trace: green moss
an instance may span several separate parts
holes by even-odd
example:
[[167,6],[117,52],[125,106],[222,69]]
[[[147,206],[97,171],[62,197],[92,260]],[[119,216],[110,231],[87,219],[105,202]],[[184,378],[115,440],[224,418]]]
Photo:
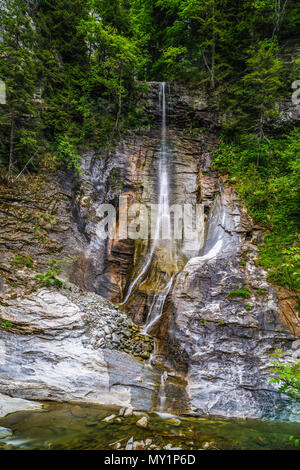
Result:
[[233,298],[237,297],[244,298],[249,298],[251,296],[251,292],[246,288],[244,287],[239,290],[229,292],[228,298]]
[[253,306],[249,304],[247,305],[246,306],[246,310],[249,311],[253,310]]

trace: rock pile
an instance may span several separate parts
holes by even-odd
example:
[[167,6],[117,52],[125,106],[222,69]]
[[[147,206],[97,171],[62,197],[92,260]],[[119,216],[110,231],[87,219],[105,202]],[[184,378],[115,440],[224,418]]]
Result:
[[93,293],[85,293],[83,297],[79,292],[72,292],[67,294],[71,301],[77,305],[80,309],[87,317],[89,328],[89,338],[82,339],[83,346],[91,346],[95,349],[112,349],[122,351],[133,356],[138,359],[148,360],[154,347],[154,341],[152,337],[146,335],[142,332],[141,328],[133,324],[129,317],[107,300]]

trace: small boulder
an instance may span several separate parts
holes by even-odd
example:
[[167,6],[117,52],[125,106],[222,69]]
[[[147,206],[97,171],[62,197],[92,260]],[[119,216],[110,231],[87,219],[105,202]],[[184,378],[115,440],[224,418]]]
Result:
[[133,441],[134,443],[133,439],[133,435],[128,441],[126,445],[125,450],[133,450]]
[[129,417],[133,416],[133,409],[132,407],[128,407],[125,411],[123,416],[126,418]]
[[136,423],[137,426],[143,428],[147,428],[149,423],[149,420],[147,416],[143,416],[143,417],[139,419]]
[[116,417],[116,415],[114,414],[112,415],[111,415],[107,417],[102,420],[104,422],[111,423]]
[[179,419],[175,418],[170,418],[165,422],[168,424],[174,426],[179,426],[181,425],[181,421]]
[[86,417],[86,413],[83,408],[82,408],[79,406],[75,406],[71,408],[71,414],[75,417],[83,418]]
[[11,436],[13,434],[11,430],[7,428],[1,427],[0,428],[0,439],[1,439]]

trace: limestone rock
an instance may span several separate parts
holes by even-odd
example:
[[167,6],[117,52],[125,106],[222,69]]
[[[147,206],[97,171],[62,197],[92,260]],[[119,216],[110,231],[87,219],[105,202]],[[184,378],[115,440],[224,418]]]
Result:
[[0,428],[0,439],[3,439],[12,435],[13,434],[11,430],[7,428],[1,427]]
[[147,428],[149,423],[149,420],[147,416],[143,416],[143,417],[139,419],[136,423],[137,426],[143,428]]
[[112,415],[111,415],[107,417],[102,420],[104,422],[110,423],[114,421],[116,417],[116,415],[114,414]]

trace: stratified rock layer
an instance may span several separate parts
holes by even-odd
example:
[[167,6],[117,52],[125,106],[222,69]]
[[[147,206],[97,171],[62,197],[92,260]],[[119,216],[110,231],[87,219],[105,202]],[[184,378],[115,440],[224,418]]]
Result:
[[[9,301],[7,306],[0,308],[0,323],[8,325],[0,330],[1,359],[0,364],[0,393],[27,399],[98,403],[125,406],[132,406],[137,409],[149,410],[157,406],[161,371],[152,369],[143,359],[147,359],[152,348],[152,339],[139,334],[138,330],[124,314],[113,307],[111,303],[97,295],[77,292],[60,293],[54,290],[43,289],[18,301]],[[184,410],[184,389],[175,394],[172,407]]]
[[[173,348],[180,350],[187,367],[188,386],[191,408],[198,414],[204,413],[227,416],[299,420],[296,403],[286,397],[280,395],[269,382],[270,356],[277,347],[286,351],[285,361],[297,359],[300,355],[300,345],[296,335],[292,333],[281,317],[275,290],[266,280],[266,272],[254,264],[257,248],[251,242],[251,222],[244,211],[231,187],[222,185],[220,189],[222,195],[217,197],[213,206],[208,224],[207,240],[201,255],[190,260],[177,278],[169,304],[169,327]],[[295,329],[299,331],[299,319],[295,315],[292,319]]]
[[[78,177],[48,172],[32,179],[27,187],[2,190],[1,232],[2,262],[0,266],[0,392],[15,397],[38,400],[78,401],[129,406],[146,410],[158,409],[162,370],[157,370],[146,364],[153,345],[149,338],[141,339],[139,330],[123,313],[101,297],[117,302],[122,300],[130,282],[141,265],[149,247],[132,240],[102,240],[99,234],[99,204],[110,203],[117,207],[119,195],[127,196],[129,203],[144,201],[147,206],[156,201],[157,150],[160,138],[160,130],[142,130],[124,137],[112,153],[88,151],[83,157],[83,174]],[[291,308],[279,309],[275,289],[266,281],[266,273],[254,263],[258,249],[256,244],[264,239],[261,231],[253,225],[232,186],[221,180],[210,168],[212,150],[216,145],[217,139],[213,129],[219,119],[200,95],[192,97],[178,86],[168,87],[169,117],[168,143],[174,154],[171,176],[172,203],[201,203],[205,215],[204,248],[188,255],[189,261],[178,275],[165,303],[165,310],[157,331],[158,340],[157,359],[176,370],[165,383],[168,411],[206,413],[230,416],[297,420],[293,401],[278,394],[268,375],[270,355],[277,346],[287,353],[285,360],[295,360],[299,355],[299,319]],[[71,280],[84,291],[70,292],[41,289],[34,275],[48,270],[50,258],[69,259]],[[129,315],[140,325],[144,322],[152,300],[155,279],[150,279],[149,285],[140,290],[128,308]],[[156,125],[160,114],[158,107],[158,83],[151,83],[148,104]],[[21,255],[30,256],[29,266],[17,259]],[[246,297],[233,296],[232,291],[247,291]],[[180,376],[187,377],[188,385],[185,393]],[[186,391],[189,395],[190,407],[186,407]]]

